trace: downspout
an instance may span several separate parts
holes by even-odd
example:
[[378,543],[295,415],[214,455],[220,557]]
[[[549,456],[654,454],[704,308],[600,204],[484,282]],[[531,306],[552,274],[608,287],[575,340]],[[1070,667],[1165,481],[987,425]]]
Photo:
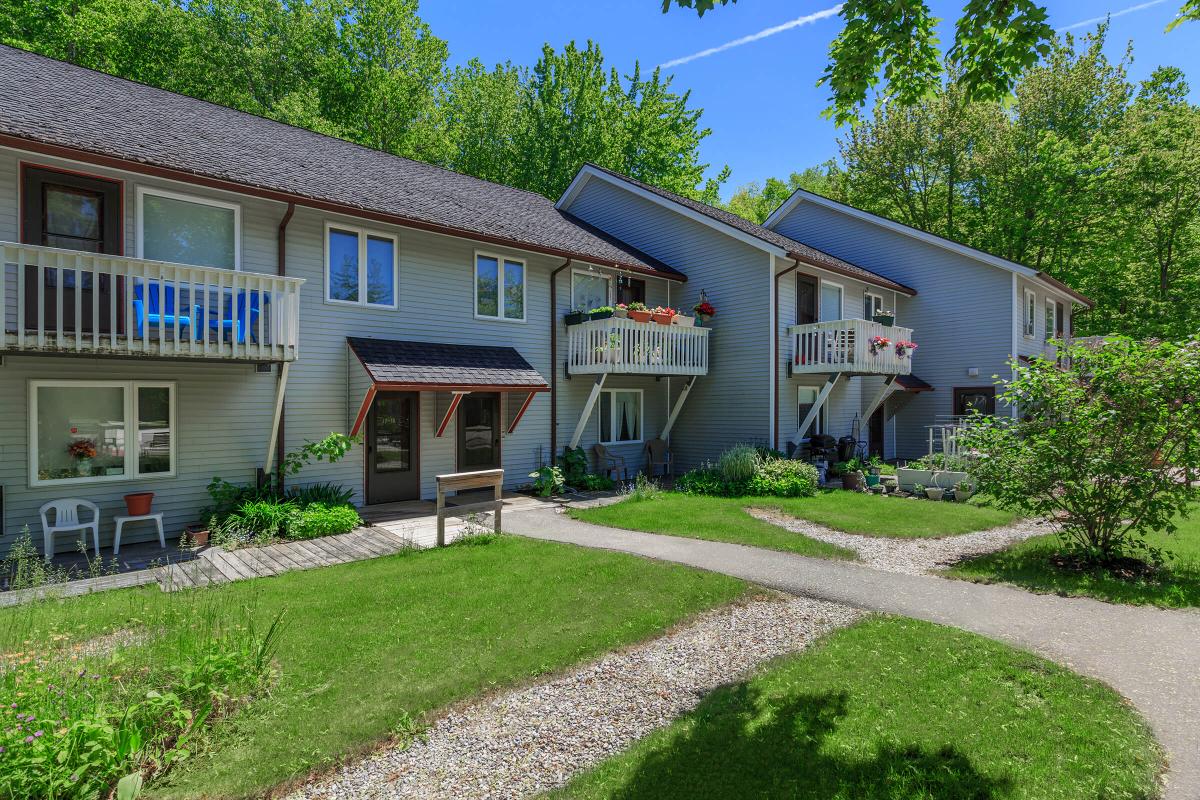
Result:
[[567,259],[562,265],[551,272],[550,279],[550,348],[551,352],[550,397],[551,406],[550,415],[550,454],[548,463],[552,465],[556,462],[557,444],[557,310],[556,302],[557,298],[556,286],[558,273],[570,265],[572,259]]
[[780,382],[779,347],[778,318],[779,294],[779,282],[782,277],[798,269],[800,261],[797,257],[792,266],[774,275],[774,301],[771,313],[771,321],[773,337],[773,352],[772,356],[774,393],[775,393],[772,446],[779,450],[779,436],[780,414],[779,400]]
[[[294,214],[296,205],[290,201],[278,227],[277,240],[277,275],[286,277],[286,230]],[[283,467],[286,450],[285,437],[286,400],[281,405],[276,449],[277,475],[279,489],[282,493],[284,486],[284,476]]]

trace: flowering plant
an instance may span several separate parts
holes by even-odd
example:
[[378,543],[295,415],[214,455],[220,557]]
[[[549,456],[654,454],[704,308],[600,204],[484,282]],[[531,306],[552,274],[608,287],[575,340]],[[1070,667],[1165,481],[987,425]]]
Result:
[[639,301],[635,301],[628,304],[627,310],[634,311],[646,311],[648,310],[647,306],[643,303]]
[[877,355],[891,345],[892,343],[889,338],[877,335],[870,338],[869,343],[869,348],[872,355]]
[[919,346],[915,343],[910,341],[902,340],[895,343],[895,351],[897,356],[902,358],[908,355]]
[[704,301],[693,307],[694,313],[702,317],[709,318],[715,316],[716,311],[712,304],[707,301]]
[[95,443],[89,439],[79,439],[74,441],[68,446],[67,451],[73,458],[82,459],[87,459],[94,458],[97,453]]
[[677,312],[673,309],[669,307],[659,306],[653,309],[653,313],[661,315],[674,316]]

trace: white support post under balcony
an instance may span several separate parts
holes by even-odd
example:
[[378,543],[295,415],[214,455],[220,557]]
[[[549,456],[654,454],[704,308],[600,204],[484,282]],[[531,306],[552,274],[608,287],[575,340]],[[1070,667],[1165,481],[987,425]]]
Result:
[[663,441],[667,439],[690,392],[698,377],[693,375],[685,384],[671,410],[663,430],[660,436]]
[[266,457],[264,461],[264,473],[269,476],[274,466],[274,460],[276,452],[280,423],[282,415],[284,398],[289,374],[290,362],[283,362],[280,367],[277,385],[273,416]]
[[840,380],[842,373],[833,373],[823,386],[817,396],[815,402],[791,439],[792,443],[798,445],[811,425],[816,419],[832,390]]
[[601,390],[605,382],[607,375],[602,373],[598,375],[587,399],[578,422],[573,433],[569,446],[572,450],[578,446],[591,413],[598,399]]
[[871,400],[863,414],[863,419],[869,420],[875,412],[886,400],[892,393],[898,389],[897,382],[898,378],[894,375],[887,378],[880,389]]

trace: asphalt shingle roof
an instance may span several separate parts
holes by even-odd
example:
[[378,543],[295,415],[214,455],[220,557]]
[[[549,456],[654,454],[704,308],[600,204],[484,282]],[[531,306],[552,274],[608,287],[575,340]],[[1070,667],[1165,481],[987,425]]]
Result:
[[548,382],[513,348],[348,337],[347,342],[375,383],[399,384],[435,388],[508,387],[530,391],[548,389]]
[[177,172],[224,181],[277,194],[366,211],[444,231],[546,253],[685,280],[682,273],[558,209],[546,197],[389,154],[210,103],[0,45],[0,134]]
[[860,279],[866,282],[912,295],[916,294],[915,290],[864,268],[793,239],[727,211],[660,188],[594,164],[588,164],[592,168],[679,204],[767,243],[783,249],[790,256],[819,267]]

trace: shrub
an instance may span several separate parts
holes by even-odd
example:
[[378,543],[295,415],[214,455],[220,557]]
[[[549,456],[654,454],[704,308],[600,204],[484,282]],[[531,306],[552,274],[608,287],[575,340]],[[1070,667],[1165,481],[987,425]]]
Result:
[[312,503],[299,511],[289,522],[286,535],[289,539],[307,539],[316,537],[346,533],[358,527],[362,521],[356,510],[351,505],[341,504]]
[[606,475],[602,475],[594,473],[586,473],[574,487],[586,491],[603,491],[612,489],[615,485],[615,481]]
[[818,485],[818,474],[816,468],[806,462],[783,459],[768,459],[761,462],[747,485],[748,493],[754,495],[766,495],[788,497],[803,497],[815,495]]
[[704,466],[688,471],[677,479],[675,489],[680,492],[695,495],[720,496],[734,496],[744,493],[740,490],[745,485],[739,484],[731,484],[725,480],[719,471],[711,466]]
[[301,508],[291,500],[281,500],[277,498],[248,501],[237,507],[229,516],[227,521],[256,538],[271,538],[283,535],[299,514]]
[[528,476],[533,479],[533,489],[539,496],[548,497],[562,491],[565,487],[563,472],[559,467],[555,466],[544,465]]
[[290,488],[287,492],[287,498],[304,507],[317,503],[331,506],[338,505],[349,505],[353,495],[353,490],[340,484],[328,482]]
[[744,484],[754,475],[755,471],[762,460],[754,446],[742,444],[734,446],[722,453],[717,462],[717,469],[725,481],[730,484]]

